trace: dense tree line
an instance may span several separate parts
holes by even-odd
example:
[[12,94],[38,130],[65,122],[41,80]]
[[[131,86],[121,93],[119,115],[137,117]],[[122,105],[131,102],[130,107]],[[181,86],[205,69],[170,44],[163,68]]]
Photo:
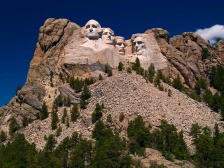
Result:
[[175,126],[171,124],[168,124],[167,121],[163,120],[162,119],[160,129],[157,129],[153,131],[150,131],[151,126],[146,127],[142,117],[140,116],[139,116],[129,123],[127,133],[128,133],[129,143],[129,148],[131,153],[136,153],[143,156],[144,154],[145,148],[149,147],[154,148],[162,152],[163,155],[168,159],[173,160],[172,155],[174,155],[177,159],[181,160],[190,158],[190,155],[185,142],[183,138],[183,132],[177,132],[177,130]]
[[46,142],[44,149],[39,151],[36,149],[34,144],[29,144],[25,139],[23,134],[15,134],[14,139],[10,142],[5,145],[0,145],[0,162],[1,168],[20,168],[24,167],[41,168],[62,168],[60,167],[69,168],[85,168],[83,167],[94,168],[99,167],[106,168],[129,167],[134,163],[131,158],[128,154],[127,150],[126,141],[121,139],[118,133],[114,133],[109,127],[108,129],[100,119],[96,124],[96,125],[93,131],[93,139],[95,139],[95,143],[92,141],[83,138],[82,136],[75,132],[71,137],[67,137],[56,147],[56,142],[55,138],[52,134],[45,138]]
[[191,130],[190,134],[193,138],[194,144],[196,146],[196,150],[195,155],[192,156],[193,159],[196,166],[201,167],[205,167],[220,168],[224,167],[224,134],[220,133],[217,123],[215,126],[214,130],[214,134],[212,134],[211,130],[207,127],[202,127],[197,124],[193,124]]
[[157,129],[152,129],[150,125],[146,125],[141,116],[137,116],[135,119],[129,122],[127,132],[128,140],[119,137],[119,133],[105,125],[101,120],[97,120],[94,128],[92,132],[92,136],[93,140],[88,140],[82,137],[82,135],[74,132],[71,137],[66,137],[60,144],[56,146],[57,142],[54,135],[45,136],[46,143],[44,149],[39,151],[36,148],[34,144],[29,144],[25,139],[23,134],[14,134],[11,141],[4,145],[0,143],[0,164],[2,168],[32,167],[33,168],[62,168],[60,167],[69,168],[85,168],[98,168],[96,167],[109,168],[130,167],[137,164],[131,157],[130,154],[136,154],[141,156],[145,156],[145,148],[153,148],[160,151],[166,159],[171,160],[175,158],[181,160],[190,160],[198,167],[210,167],[219,168],[224,167],[224,134],[220,133],[217,123],[215,126],[213,135],[209,127],[202,127],[197,124],[193,124],[189,135],[192,136],[195,147],[195,153],[191,157],[184,140],[182,131],[178,132],[175,126],[164,120],[161,121],[161,126]]

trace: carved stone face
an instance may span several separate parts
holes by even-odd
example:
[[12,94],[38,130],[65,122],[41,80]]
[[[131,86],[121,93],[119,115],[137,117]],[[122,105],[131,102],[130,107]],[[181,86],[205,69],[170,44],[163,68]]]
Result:
[[123,37],[117,37],[116,40],[116,48],[118,51],[120,55],[125,55],[125,49],[124,51],[125,45],[125,41]]
[[133,41],[134,47],[134,49],[137,55],[142,55],[144,52],[146,48],[144,41],[142,37],[138,37],[134,39],[136,40]]
[[107,44],[113,45],[114,43],[114,32],[109,28],[105,28],[102,33],[102,38],[105,42]]
[[89,20],[86,24],[85,26],[86,32],[86,36],[90,39],[92,40],[97,39],[100,37],[101,30],[101,26],[100,25],[97,21],[93,20]]

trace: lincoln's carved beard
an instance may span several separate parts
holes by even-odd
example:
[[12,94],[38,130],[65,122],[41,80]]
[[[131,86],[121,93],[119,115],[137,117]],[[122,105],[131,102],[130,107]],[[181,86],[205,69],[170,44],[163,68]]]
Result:
[[145,51],[146,47],[144,42],[142,38],[143,37],[138,37],[133,41],[134,45],[134,49],[136,54],[139,55],[143,55],[143,54]]
[[94,40],[99,38],[101,36],[99,35],[101,31],[101,27],[98,22],[94,20],[91,20],[87,22],[85,26],[86,32],[86,38],[87,36],[90,40]]
[[102,36],[103,42],[104,40],[106,44],[108,44],[113,45],[114,43],[114,33],[111,29],[107,28],[106,27],[103,31]]

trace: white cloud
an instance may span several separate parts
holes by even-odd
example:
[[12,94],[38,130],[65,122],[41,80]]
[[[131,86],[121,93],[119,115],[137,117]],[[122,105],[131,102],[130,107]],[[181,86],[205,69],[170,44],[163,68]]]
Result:
[[209,40],[212,45],[214,45],[215,44],[217,39],[219,38],[223,39],[224,37],[224,25],[217,25],[219,24],[215,25],[209,28],[199,29],[197,29],[195,33],[200,35],[200,36],[206,40]]

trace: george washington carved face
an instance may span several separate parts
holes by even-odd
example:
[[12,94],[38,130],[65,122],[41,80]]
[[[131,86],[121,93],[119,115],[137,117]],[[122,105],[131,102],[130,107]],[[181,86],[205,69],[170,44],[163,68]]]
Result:
[[86,36],[91,40],[94,40],[99,38],[100,36],[101,31],[101,27],[99,23],[97,21],[93,20],[89,20],[86,24],[85,27],[86,32]]
[[109,28],[104,28],[102,34],[102,38],[105,42],[107,44],[113,45],[114,43],[114,32]]

